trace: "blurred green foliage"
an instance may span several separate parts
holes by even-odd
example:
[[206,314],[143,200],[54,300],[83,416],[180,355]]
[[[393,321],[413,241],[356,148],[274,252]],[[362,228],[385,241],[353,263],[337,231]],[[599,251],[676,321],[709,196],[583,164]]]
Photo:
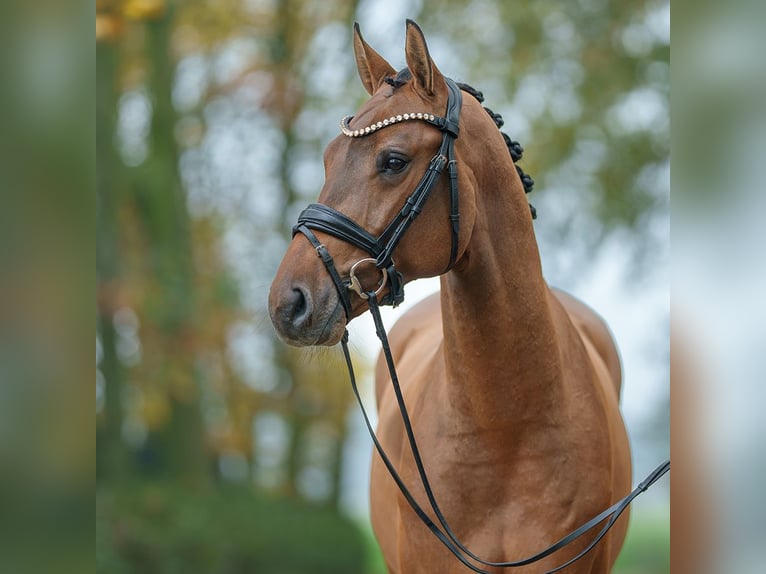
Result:
[[[280,572],[358,572],[366,557],[358,527],[341,516],[339,502],[348,408],[351,400],[338,356],[310,358],[279,345],[268,322],[265,297],[276,254],[284,244],[285,221],[294,191],[286,168],[273,175],[274,209],[265,221],[235,205],[230,213],[224,207],[226,200],[238,202],[239,187],[220,181],[202,161],[189,160],[203,150],[209,112],[236,109],[235,95],[240,78],[225,87],[206,81],[194,106],[184,107],[183,68],[191,61],[215,57],[244,33],[275,49],[243,65],[270,78],[275,95],[283,82],[299,100],[304,80],[293,71],[304,55],[309,22],[295,28],[292,2],[257,7],[237,2],[204,3],[155,0],[105,0],[97,2],[96,33],[97,314],[96,325],[97,568],[101,572]],[[278,99],[262,114],[289,131],[299,109],[287,99]],[[250,241],[237,244],[256,250],[243,261],[227,251],[232,227],[255,224]],[[215,198],[210,210],[194,210],[195,191]],[[206,179],[203,190],[192,182],[197,167]],[[261,181],[245,181],[252,202]],[[240,151],[256,142],[238,141]],[[224,170],[236,170],[234,157]]]
[[429,43],[442,70],[474,84],[485,93],[489,107],[504,114],[508,134],[522,143],[526,151],[522,164],[538,183],[530,199],[539,206],[538,237],[557,245],[567,244],[569,251],[585,263],[608,233],[618,230],[634,243],[638,267],[665,253],[667,236],[654,237],[651,228],[656,217],[668,218],[670,128],[669,115],[670,5],[663,0],[602,1],[598,0],[514,2],[435,0],[423,11],[419,22],[428,32]]
[[92,10],[87,24],[78,20],[86,7],[45,0],[36,3],[2,2],[0,10],[0,572],[82,572],[92,567],[92,555],[86,546],[92,538],[91,497],[95,451],[93,416],[93,302],[96,288],[93,280],[94,204],[93,168],[94,152]]
[[197,490],[181,488],[171,483],[140,482],[116,488],[100,488],[97,493],[96,532],[96,571],[112,574],[251,574],[299,574],[309,572],[317,574],[359,574],[366,551],[360,528],[330,509],[323,509],[292,499],[254,495],[250,489],[235,487]]
[[613,570],[614,574],[670,574],[670,525],[668,509],[662,510],[654,510],[637,507],[632,510],[631,523],[625,543]]

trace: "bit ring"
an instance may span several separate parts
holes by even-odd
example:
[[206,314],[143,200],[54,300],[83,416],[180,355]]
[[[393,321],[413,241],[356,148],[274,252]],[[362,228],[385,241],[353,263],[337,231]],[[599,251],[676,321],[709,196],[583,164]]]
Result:
[[[365,258],[356,262],[351,268],[349,274],[350,282],[349,289],[357,293],[359,297],[365,300],[369,299],[369,297],[363,288],[360,281],[356,276],[356,270],[359,265],[366,263],[378,264],[375,258]],[[388,274],[386,268],[379,269],[383,275],[380,283],[374,292],[376,296],[382,292],[388,281]]]

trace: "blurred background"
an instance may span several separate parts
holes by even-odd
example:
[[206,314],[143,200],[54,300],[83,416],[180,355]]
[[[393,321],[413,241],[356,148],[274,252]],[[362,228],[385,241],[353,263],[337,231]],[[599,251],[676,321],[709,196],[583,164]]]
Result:
[[[669,2],[661,0],[474,1],[336,0],[96,0],[97,337],[96,342],[96,568],[103,573],[381,573],[385,571],[367,521],[370,444],[352,398],[339,349],[296,351],[277,341],[266,311],[267,292],[299,211],[317,196],[323,180],[322,149],[338,134],[337,122],[367,99],[356,73],[351,45],[352,23],[357,20],[367,41],[397,68],[404,66],[404,20],[411,17],[423,27],[433,58],[444,74],[484,91],[486,105],[505,117],[504,131],[524,145],[523,169],[537,181],[530,199],[538,210],[536,229],[547,281],[579,296],[602,314],[613,329],[624,361],[623,408],[633,447],[635,477],[639,480],[669,454]],[[614,572],[636,574],[669,572],[668,488],[665,480],[635,503],[628,540]],[[370,400],[370,368],[378,347],[368,318],[352,323],[351,340]],[[408,287],[406,304],[385,314],[387,324],[439,284],[424,280]]]

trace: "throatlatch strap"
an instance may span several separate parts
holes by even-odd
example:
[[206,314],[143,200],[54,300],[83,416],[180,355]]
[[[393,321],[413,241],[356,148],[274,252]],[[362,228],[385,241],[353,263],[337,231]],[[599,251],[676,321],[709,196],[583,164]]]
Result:
[[503,562],[494,562],[481,559],[465,547],[451,530],[438,505],[430,485],[414,435],[410,418],[403,398],[387,336],[380,314],[378,303],[374,292],[367,293],[369,306],[387,365],[392,384],[412,454],[415,461],[421,483],[425,491],[431,507],[443,529],[436,525],[415,500],[386,454],[373,429],[359,393],[348,348],[348,332],[343,333],[342,346],[353,391],[363,414],[367,428],[376,449],[389,473],[407,502],[419,518],[430,531],[460,562],[478,574],[491,574],[471,563],[468,558],[486,566],[505,568],[521,567],[541,560],[563,548],[608,518],[607,522],[598,533],[581,552],[563,564],[543,574],[553,574],[572,564],[590,552],[607,533],[631,502],[640,494],[645,491],[669,470],[671,461],[665,461],[660,465],[628,495],[566,536],[542,551],[522,560]]

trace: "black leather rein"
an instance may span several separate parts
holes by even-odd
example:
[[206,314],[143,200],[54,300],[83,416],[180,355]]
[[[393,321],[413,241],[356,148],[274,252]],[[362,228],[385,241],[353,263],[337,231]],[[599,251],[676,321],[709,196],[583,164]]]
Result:
[[[554,553],[605,521],[604,526],[582,551],[563,564],[544,573],[549,574],[557,572],[583,557],[602,539],[635,497],[648,488],[670,469],[670,460],[660,465],[628,495],[574,531],[545,549],[525,559],[507,562],[494,562],[481,559],[464,546],[450,528],[437,503],[424,467],[401,390],[388,340],[378,308],[382,304],[398,305],[404,298],[402,275],[396,270],[392,254],[403,235],[421,211],[447,165],[449,174],[450,214],[452,241],[449,263],[445,272],[450,270],[456,261],[459,235],[459,213],[456,162],[454,156],[454,142],[459,133],[459,118],[462,101],[461,90],[454,81],[445,78],[449,89],[445,118],[423,113],[398,115],[360,130],[350,130],[348,117],[341,122],[341,130],[349,137],[362,137],[399,122],[411,120],[424,121],[443,131],[441,145],[422,178],[399,212],[378,237],[372,235],[350,218],[334,209],[322,204],[310,204],[300,215],[292,234],[302,233],[309,240],[322,260],[335,286],[348,321],[353,317],[349,291],[353,291],[367,301],[380,340],[411,451],[430,506],[439,523],[435,523],[413,497],[378,440],[360,396],[348,346],[348,330],[344,334],[341,343],[354,394],[361,409],[369,433],[377,451],[389,473],[413,511],[437,539],[461,562],[472,571],[482,574],[490,573],[474,564],[472,560],[485,566],[507,568],[524,566],[538,561]],[[328,250],[314,234],[314,230],[330,234],[367,252],[371,257],[356,262],[350,269],[348,280],[341,277]],[[356,277],[356,268],[362,264],[373,264],[381,271],[382,280],[375,290],[366,290]],[[378,298],[387,283],[390,290],[379,302]]]
[[419,477],[431,507],[441,527],[434,522],[412,496],[384,450],[375,433],[359,392],[348,346],[348,330],[344,334],[341,343],[354,394],[362,412],[368,432],[378,453],[392,478],[407,502],[422,522],[441,543],[461,562],[469,569],[479,574],[492,574],[471,563],[469,557],[484,566],[510,568],[525,566],[543,559],[560,550],[606,520],[605,524],[583,550],[566,562],[543,573],[552,574],[565,568],[583,557],[597,545],[635,498],[650,487],[670,469],[670,461],[666,460],[654,470],[626,496],[587,522],[545,549],[523,559],[504,562],[493,562],[482,559],[469,550],[452,531],[437,502],[426,473],[400,386],[388,340],[382,320],[375,292],[367,292],[368,303],[385,359],[411,451],[417,467]]

